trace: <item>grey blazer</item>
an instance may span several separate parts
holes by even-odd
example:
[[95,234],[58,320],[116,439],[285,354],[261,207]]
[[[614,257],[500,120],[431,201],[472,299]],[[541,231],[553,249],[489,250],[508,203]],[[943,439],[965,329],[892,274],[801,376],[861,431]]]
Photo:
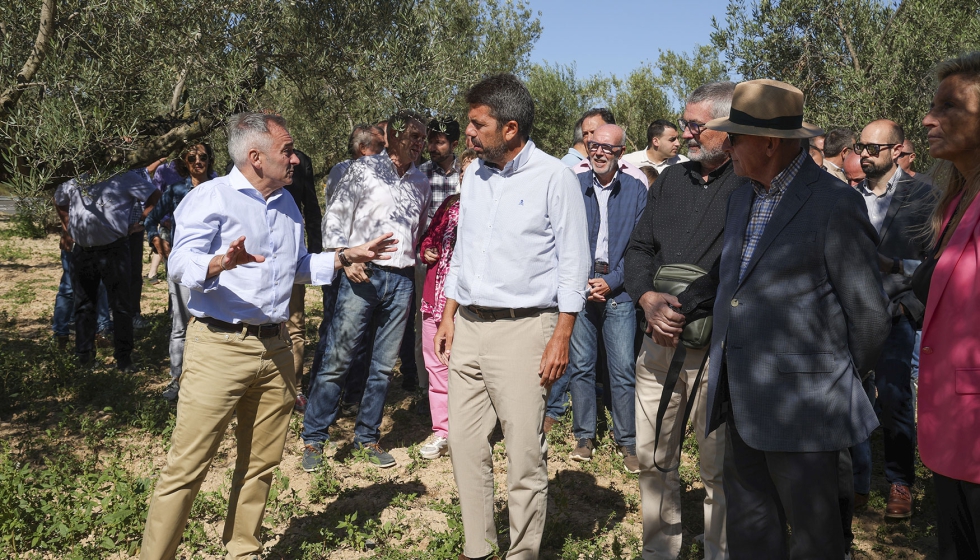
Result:
[[[749,446],[763,451],[806,452],[839,450],[865,440],[879,423],[858,376],[872,368],[891,328],[876,257],[877,234],[869,221],[865,203],[858,192],[826,173],[808,158],[778,203],[741,282],[738,278],[744,236],[751,212],[753,189],[748,181],[730,196],[722,252],[717,270],[719,286],[713,308],[714,324],[711,344],[708,392],[709,433],[732,418],[740,435]],[[723,410],[723,365],[726,369],[731,411]]]

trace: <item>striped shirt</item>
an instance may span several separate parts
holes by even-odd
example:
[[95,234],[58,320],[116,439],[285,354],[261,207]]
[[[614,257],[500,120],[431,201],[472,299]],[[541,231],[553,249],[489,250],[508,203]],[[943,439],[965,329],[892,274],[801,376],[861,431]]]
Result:
[[741,281],[763,234],[765,229],[786,189],[800,170],[805,158],[810,156],[806,151],[801,151],[788,167],[774,177],[767,192],[762,184],[752,180],[755,195],[752,206],[749,222],[747,226],[743,244],[739,275],[739,281]]

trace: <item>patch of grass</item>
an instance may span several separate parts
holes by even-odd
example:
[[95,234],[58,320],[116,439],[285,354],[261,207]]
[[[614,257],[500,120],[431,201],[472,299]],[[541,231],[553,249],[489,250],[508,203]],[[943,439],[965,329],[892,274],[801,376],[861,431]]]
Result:
[[[32,253],[29,249],[19,246],[15,243],[5,242],[0,244],[0,261],[9,261],[24,260],[30,258]],[[11,230],[4,230],[5,232],[9,232]]]
[[[33,302],[36,296],[35,287],[35,283],[27,281],[17,282],[14,287],[3,294],[2,298],[8,300],[17,305],[27,305]],[[3,259],[2,255],[0,255],[0,259]]]

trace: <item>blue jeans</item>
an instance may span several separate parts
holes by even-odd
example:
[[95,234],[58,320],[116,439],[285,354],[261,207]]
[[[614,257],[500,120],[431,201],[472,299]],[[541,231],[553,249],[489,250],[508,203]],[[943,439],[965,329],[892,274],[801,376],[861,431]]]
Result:
[[380,438],[380,426],[389,383],[404,333],[413,286],[414,268],[395,269],[369,264],[370,280],[363,283],[351,283],[344,274],[340,275],[336,302],[329,326],[326,331],[320,367],[312,374],[302,437],[305,443],[323,442],[329,439],[328,430],[337,417],[341,395],[352,362],[356,356],[357,349],[367,337],[373,339],[373,351],[359,411],[356,419],[354,442],[363,444],[376,443]]
[[[71,324],[75,321],[74,310],[74,294],[70,279],[72,258],[70,252],[61,250],[61,262],[63,270],[56,298],[52,322],[52,330],[55,336],[69,336]],[[111,332],[112,326],[109,310],[108,300],[104,284],[100,284],[97,299],[97,330],[101,333]]]
[[557,420],[564,415],[570,404],[568,392],[569,381],[570,377],[568,371],[563,375],[551,386],[546,407],[546,416],[550,417]]
[[[355,358],[348,368],[347,378],[344,384],[343,393],[343,400],[344,404],[360,403],[362,397],[370,363],[370,350],[368,341],[364,339],[354,352]],[[346,276],[341,271],[332,285],[322,286],[323,298],[323,319],[318,329],[318,343],[316,347],[310,372],[311,376],[320,369],[326,348],[327,334],[334,314],[340,282],[340,276]]]
[[595,386],[596,380],[596,360],[599,335],[605,344],[610,384],[608,388],[612,402],[613,434],[618,445],[635,446],[635,362],[633,358],[633,345],[636,326],[635,309],[631,302],[618,303],[612,300],[603,303],[587,302],[584,310],[576,319],[570,343],[568,369],[564,377],[568,377],[573,409],[573,430],[576,439],[591,439],[595,437],[597,412]]
[[[874,406],[880,422],[884,437],[885,475],[889,484],[901,484],[911,487],[915,480],[914,462],[916,442],[914,407],[911,383],[912,357],[915,344],[915,331],[906,318],[901,316],[893,326],[875,368],[874,382],[877,389],[877,397],[874,401]],[[871,464],[870,440],[858,444],[856,452],[852,452],[855,473],[866,471],[870,478]],[[855,491],[863,493],[864,481],[855,479]]]

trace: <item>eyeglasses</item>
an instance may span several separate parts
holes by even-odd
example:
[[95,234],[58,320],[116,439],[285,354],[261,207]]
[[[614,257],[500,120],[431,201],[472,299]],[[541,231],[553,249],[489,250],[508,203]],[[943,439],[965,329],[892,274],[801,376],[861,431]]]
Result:
[[863,143],[855,143],[853,146],[854,151],[859,155],[866,150],[870,156],[875,157],[879,155],[880,151],[884,148],[889,148],[898,145],[893,143],[889,144]]
[[209,162],[209,157],[207,153],[196,154],[192,153],[185,156],[185,161],[190,164],[196,163],[198,161],[205,163]]
[[593,142],[590,141],[587,145],[587,148],[590,153],[598,152],[601,149],[604,154],[609,155],[613,155],[616,151],[621,150],[626,146],[622,145],[612,145],[603,143]]
[[903,157],[911,156],[914,155],[914,152],[900,152],[898,156],[899,159]]
[[707,124],[694,121],[688,121],[684,119],[680,119],[679,124],[682,130],[685,129],[689,129],[693,134],[697,135],[701,133],[703,128]]
[[728,139],[731,146],[734,147],[738,138],[743,135],[736,133],[727,133]]

